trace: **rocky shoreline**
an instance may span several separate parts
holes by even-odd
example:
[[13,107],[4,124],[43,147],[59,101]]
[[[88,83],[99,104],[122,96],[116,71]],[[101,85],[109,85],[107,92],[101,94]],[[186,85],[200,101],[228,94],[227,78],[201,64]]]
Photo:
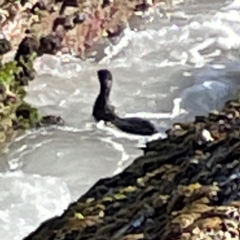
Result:
[[52,240],[115,239],[124,240],[141,239],[162,240],[179,239],[183,240],[204,239],[239,239],[240,199],[239,193],[240,189],[240,100],[233,100],[226,103],[223,111],[210,113],[209,116],[197,116],[194,122],[174,124],[173,128],[168,130],[166,139],[158,140],[148,143],[143,155],[135,160],[132,165],[116,176],[99,180],[90,190],[77,201],[71,204],[62,216],[53,218],[43,223],[38,229],[23,240]]
[[85,0],[81,1],[75,0],[68,1],[62,0],[32,0],[30,1],[4,1],[0,6],[0,22],[3,35],[10,41],[13,48],[16,49],[27,32],[41,41],[43,45],[42,53],[52,54],[56,54],[58,51],[62,53],[70,53],[77,57],[85,58],[86,51],[99,39],[103,37],[107,38],[111,38],[120,34],[125,27],[130,17],[136,12],[143,12],[157,4],[166,3],[171,6],[171,0],[103,0],[99,1],[95,0]]

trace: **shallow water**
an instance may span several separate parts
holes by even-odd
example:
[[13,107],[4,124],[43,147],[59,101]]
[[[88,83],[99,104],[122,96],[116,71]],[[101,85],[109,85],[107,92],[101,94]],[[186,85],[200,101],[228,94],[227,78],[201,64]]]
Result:
[[[235,97],[240,85],[239,80],[240,72],[239,68],[240,22],[240,4],[217,0],[196,2],[190,1],[162,14],[159,10],[142,20],[132,19],[130,25],[134,30],[126,29],[121,39],[115,39],[115,45],[110,45],[96,57],[99,63],[83,62],[70,56],[45,56],[37,60],[35,66],[39,74],[28,88],[28,95],[27,100],[40,109],[43,114],[54,114],[61,115],[66,121],[66,127],[53,127],[28,132],[11,143],[1,156],[0,169],[0,233],[3,240],[19,240],[33,230],[43,221],[62,212],[70,202],[75,200],[100,178],[113,175],[127,166],[142,152],[136,148],[140,141],[144,142],[145,138],[127,135],[115,130],[103,129],[101,124],[96,125],[91,116],[92,106],[99,90],[96,71],[101,68],[109,68],[112,72],[114,77],[113,90],[111,95],[112,101],[120,115],[138,115],[150,118],[162,133],[175,121],[191,120],[195,115],[204,114],[212,110],[221,108],[226,100]],[[173,101],[176,97],[182,99],[181,105],[182,113],[176,107],[173,114]],[[100,43],[96,48],[101,48],[105,43]]]

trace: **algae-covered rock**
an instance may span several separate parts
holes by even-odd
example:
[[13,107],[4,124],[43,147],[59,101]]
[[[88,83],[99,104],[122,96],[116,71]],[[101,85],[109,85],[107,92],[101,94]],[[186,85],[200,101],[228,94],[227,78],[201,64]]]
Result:
[[[33,62],[39,53],[39,50],[41,45],[37,39],[30,37],[25,37],[20,44],[15,56],[14,60],[6,63],[0,66],[0,144],[1,144],[10,139],[14,132],[14,131],[22,129],[23,130],[49,123],[53,124],[64,123],[59,120],[54,122],[53,120],[45,120],[50,118],[48,117],[43,117],[39,115],[38,110],[30,105],[24,101],[26,94],[24,87],[28,85],[29,81],[33,80],[35,75],[35,71],[33,67]],[[10,50],[10,47],[4,47],[4,52],[5,54],[7,49]],[[2,42],[8,42],[6,40]],[[10,44],[5,44],[7,46]]]
[[227,101],[222,112],[213,112],[206,116],[197,116],[193,122],[185,123],[175,123],[173,127],[167,131],[168,137],[148,143],[144,151],[144,155],[138,158],[127,168],[121,173],[111,178],[101,179],[84,195],[77,201],[71,204],[62,216],[53,218],[45,222],[24,240],[88,240],[101,240],[105,239],[118,240],[136,240],[140,239],[157,240],[175,240],[240,239],[239,231],[240,227],[240,107],[240,100]]

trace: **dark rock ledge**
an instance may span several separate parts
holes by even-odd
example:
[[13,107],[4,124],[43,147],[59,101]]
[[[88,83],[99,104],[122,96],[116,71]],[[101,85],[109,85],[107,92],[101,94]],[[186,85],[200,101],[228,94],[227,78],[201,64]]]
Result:
[[168,136],[166,139],[158,140],[149,143],[144,151],[144,155],[136,159],[133,164],[119,174],[111,178],[101,179],[84,195],[77,201],[71,204],[62,216],[53,218],[45,222],[34,232],[23,240],[85,240],[89,239],[102,240],[134,240],[138,239],[163,240],[228,239],[240,239],[239,233],[240,215],[240,100],[233,100],[226,103],[224,109],[220,112],[214,112],[205,117],[201,116],[196,117],[194,122],[174,124],[173,128],[167,131]]

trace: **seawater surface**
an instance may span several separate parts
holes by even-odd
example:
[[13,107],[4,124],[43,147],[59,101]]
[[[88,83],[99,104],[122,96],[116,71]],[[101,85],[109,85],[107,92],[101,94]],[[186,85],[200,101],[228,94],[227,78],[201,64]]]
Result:
[[28,88],[27,101],[39,108],[42,114],[53,114],[60,115],[66,120],[66,127],[51,127],[43,129],[28,131],[6,147],[6,151],[1,154],[0,171],[0,234],[2,240],[17,240],[21,239],[32,231],[43,221],[56,215],[60,215],[70,202],[77,199],[100,178],[113,175],[120,171],[130,164],[142,152],[135,147],[141,142],[146,141],[143,137],[131,136],[109,128],[105,128],[100,124],[96,125],[91,116],[92,107],[99,90],[96,71],[101,68],[107,68],[112,71],[114,78],[113,88],[111,96],[112,102],[121,116],[143,116],[151,119],[163,135],[165,130],[175,121],[191,120],[195,115],[206,114],[213,109],[220,109],[225,101],[236,96],[240,83],[240,64],[239,57],[240,35],[240,4],[237,2],[214,0],[208,1],[186,1],[173,10],[165,11],[158,9],[146,16],[143,20],[133,19],[120,38],[105,45],[100,43],[98,48],[102,48],[102,53],[97,62],[83,62],[71,56],[50,56],[46,55],[36,61],[35,66],[38,73],[37,77]]

